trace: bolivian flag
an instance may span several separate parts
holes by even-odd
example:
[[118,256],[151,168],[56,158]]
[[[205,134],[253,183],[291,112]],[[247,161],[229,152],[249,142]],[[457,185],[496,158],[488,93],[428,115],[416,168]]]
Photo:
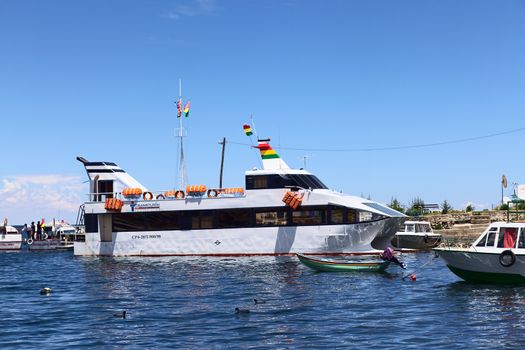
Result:
[[177,117],[179,118],[181,117],[182,107],[182,100],[181,98],[177,101],[176,106],[177,104]]
[[185,106],[184,108],[184,112],[186,118],[187,117],[189,116],[190,106],[190,101],[188,101]]
[[246,124],[244,124],[243,127],[244,131],[246,135],[247,136],[251,136],[253,133],[251,128],[250,125]]
[[276,158],[280,158],[278,154],[276,152],[268,143],[264,142],[260,142],[258,146],[256,146],[260,151],[261,156],[263,160],[271,159]]

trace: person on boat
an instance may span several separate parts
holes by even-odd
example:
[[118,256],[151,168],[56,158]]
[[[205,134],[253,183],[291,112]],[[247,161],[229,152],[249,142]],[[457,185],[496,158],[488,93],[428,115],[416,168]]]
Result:
[[42,232],[42,227],[40,221],[37,221],[37,225],[36,238],[37,240],[41,240]]
[[28,240],[30,236],[29,237],[30,230],[27,225],[27,223],[25,223],[21,231],[22,237],[24,244]]
[[381,259],[392,262],[400,266],[401,268],[406,269],[406,264],[398,260],[396,256],[395,258],[394,251],[391,247],[387,247],[380,255]]
[[30,238],[34,240],[35,240],[35,236],[36,228],[34,221],[32,223],[31,221],[30,232],[29,230]]

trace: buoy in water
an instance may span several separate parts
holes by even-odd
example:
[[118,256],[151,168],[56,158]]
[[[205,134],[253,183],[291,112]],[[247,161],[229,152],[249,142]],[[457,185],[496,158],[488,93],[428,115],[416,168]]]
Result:
[[236,307],[235,309],[235,313],[238,314],[246,314],[250,313],[250,310],[246,308],[240,308]]
[[41,289],[40,292],[41,295],[47,295],[51,294],[51,290],[52,292],[51,288],[45,287]]
[[123,311],[118,313],[114,313],[113,316],[117,318],[121,318],[125,319],[126,317],[126,312],[127,314],[126,310]]
[[415,282],[417,278],[415,273],[413,273],[409,275],[410,280],[414,282]]

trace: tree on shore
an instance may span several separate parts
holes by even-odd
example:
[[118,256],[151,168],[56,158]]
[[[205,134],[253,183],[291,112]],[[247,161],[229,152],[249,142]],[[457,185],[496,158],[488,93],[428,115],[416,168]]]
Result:
[[415,197],[411,202],[409,209],[406,212],[407,215],[412,216],[418,216],[423,214],[424,205],[425,205],[424,201],[420,198],[419,197]]
[[474,210],[474,206],[470,203],[468,203],[468,205],[466,207],[465,211],[468,212],[472,212]]
[[401,203],[396,199],[398,198],[392,197],[390,203],[387,205],[392,209],[393,209],[402,213],[404,212],[404,208]]
[[451,205],[449,204],[447,200],[443,200],[445,201],[441,204],[442,214],[447,214],[453,209]]

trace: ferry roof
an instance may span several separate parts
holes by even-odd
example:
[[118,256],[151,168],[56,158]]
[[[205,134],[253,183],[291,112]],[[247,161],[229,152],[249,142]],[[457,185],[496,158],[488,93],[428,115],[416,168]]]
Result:
[[521,222],[494,222],[489,225],[489,227],[525,227],[525,223]]

